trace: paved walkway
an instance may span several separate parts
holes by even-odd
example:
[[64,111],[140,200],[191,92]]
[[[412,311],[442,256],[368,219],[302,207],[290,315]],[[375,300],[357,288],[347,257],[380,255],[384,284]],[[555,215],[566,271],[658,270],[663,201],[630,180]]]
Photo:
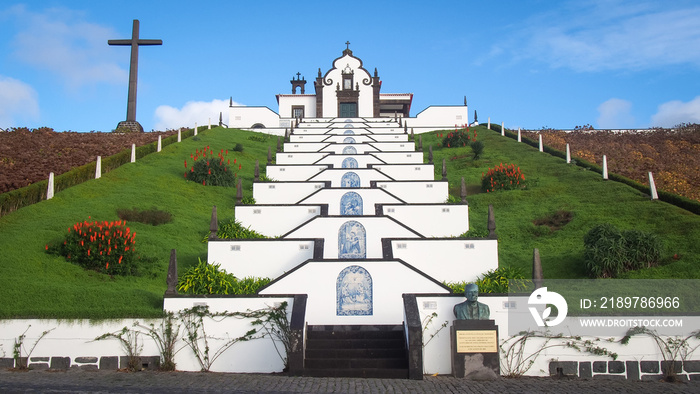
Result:
[[0,393],[165,393],[169,394],[182,393],[414,393],[577,393],[585,392],[612,393],[700,393],[700,382],[671,383],[657,382],[636,382],[620,380],[534,378],[502,379],[491,381],[468,381],[447,376],[426,376],[423,381],[388,379],[290,377],[278,375],[176,372],[144,372],[130,373],[114,371],[87,371],[81,370],[16,372],[3,369],[0,373]]

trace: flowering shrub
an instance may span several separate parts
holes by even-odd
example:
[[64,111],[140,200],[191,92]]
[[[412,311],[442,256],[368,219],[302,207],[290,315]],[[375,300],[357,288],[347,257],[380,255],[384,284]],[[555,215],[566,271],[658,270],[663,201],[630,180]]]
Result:
[[[232,171],[230,167],[230,159],[227,158],[228,150],[222,149],[216,156],[211,148],[208,146],[201,150],[196,150],[196,153],[190,155],[191,163],[185,160],[184,165],[186,169],[184,176],[185,179],[206,185],[215,186],[235,186],[236,178],[237,174]],[[236,164],[236,159],[233,160],[234,164]]]
[[459,129],[456,127],[454,132],[450,132],[443,138],[442,142],[442,146],[447,148],[454,147],[464,147],[470,145],[471,141],[476,141],[477,136],[476,129],[471,133],[468,127]]
[[502,162],[500,165],[489,169],[486,174],[482,174],[482,191],[487,192],[493,192],[497,190],[512,190],[521,188],[525,186],[525,178],[520,169],[513,164],[506,165],[505,167]]
[[101,221],[90,222],[86,221],[77,223],[69,229],[64,241],[56,245],[46,245],[47,252],[64,256],[67,260],[84,268],[112,275],[133,275],[137,273],[138,258],[134,249],[136,234],[126,227],[126,222],[120,220],[115,222]]

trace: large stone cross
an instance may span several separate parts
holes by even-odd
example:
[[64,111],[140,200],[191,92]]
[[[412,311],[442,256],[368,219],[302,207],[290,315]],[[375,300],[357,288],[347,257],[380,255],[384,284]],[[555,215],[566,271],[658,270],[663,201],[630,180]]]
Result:
[[125,121],[118,124],[117,129],[124,127],[131,129],[133,131],[143,131],[142,127],[136,120],[136,106],[137,84],[138,62],[138,49],[139,45],[162,45],[162,40],[158,39],[139,39],[139,20],[135,19],[133,23],[132,35],[131,39],[124,39],[108,40],[109,45],[131,46],[130,70],[129,77],[128,97],[127,108],[127,116]]

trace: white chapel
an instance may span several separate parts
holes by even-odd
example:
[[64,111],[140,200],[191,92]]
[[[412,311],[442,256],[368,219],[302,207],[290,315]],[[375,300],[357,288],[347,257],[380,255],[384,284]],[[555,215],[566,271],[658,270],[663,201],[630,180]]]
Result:
[[415,134],[441,128],[448,128],[468,123],[468,106],[464,105],[438,106],[431,106],[412,117],[411,112],[413,93],[381,93],[382,82],[376,67],[372,73],[365,68],[361,59],[355,56],[347,41],[341,56],[333,60],[331,68],[323,74],[320,67],[313,83],[313,92],[307,91],[306,81],[299,72],[291,80],[291,94],[277,94],[278,109],[277,113],[268,107],[254,106],[235,106],[231,103],[229,110],[229,127],[244,129],[268,129],[267,133],[282,135],[281,129],[292,127],[297,119],[355,119],[359,118],[377,121],[401,118],[403,128],[413,127]]

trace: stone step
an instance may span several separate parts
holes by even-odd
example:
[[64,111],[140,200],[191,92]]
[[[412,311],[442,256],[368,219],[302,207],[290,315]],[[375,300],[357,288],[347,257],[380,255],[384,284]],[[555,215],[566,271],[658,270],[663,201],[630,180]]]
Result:
[[408,365],[406,358],[370,358],[348,359],[330,358],[308,359],[308,357],[305,363],[305,368],[310,369],[407,369]]
[[352,359],[365,358],[370,359],[375,358],[400,358],[405,357],[406,351],[404,348],[389,348],[385,349],[371,348],[325,349],[311,349],[307,348],[305,354],[308,359],[330,358],[343,359]]
[[305,369],[304,376],[315,377],[349,377],[372,378],[395,379],[408,379],[408,369],[385,369],[363,368],[359,368],[357,369]]

